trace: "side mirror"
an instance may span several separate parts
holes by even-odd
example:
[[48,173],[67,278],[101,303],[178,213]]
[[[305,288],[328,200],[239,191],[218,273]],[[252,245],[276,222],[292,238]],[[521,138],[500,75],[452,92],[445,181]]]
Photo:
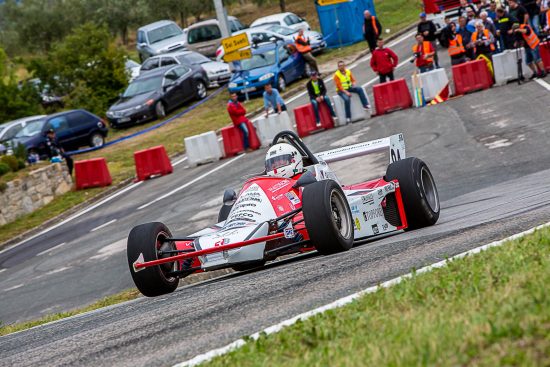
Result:
[[293,188],[304,187],[310,184],[317,182],[317,180],[314,175],[310,171],[306,171],[297,181],[293,186]]
[[237,198],[237,194],[236,194],[235,190],[231,189],[227,189],[224,191],[223,200],[223,204],[229,206],[233,205]]

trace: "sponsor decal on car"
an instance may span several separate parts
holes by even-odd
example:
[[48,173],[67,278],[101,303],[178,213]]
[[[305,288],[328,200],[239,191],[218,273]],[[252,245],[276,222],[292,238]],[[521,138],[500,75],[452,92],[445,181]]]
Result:
[[278,191],[290,185],[292,181],[288,180],[282,180],[277,183],[270,188],[268,190],[273,193],[274,192]]
[[364,220],[367,221],[372,220],[379,217],[383,217],[383,212],[382,208],[376,208],[363,213]]
[[296,205],[300,204],[300,200],[296,194],[292,191],[290,191],[285,194],[285,195],[289,200],[292,204]]
[[385,186],[385,190],[386,192],[390,192],[394,190],[394,186],[393,182],[390,182],[389,184]]
[[354,225],[355,229],[356,230],[360,231],[361,230],[361,226],[359,218],[355,217]]
[[284,237],[288,239],[293,239],[295,236],[295,232],[291,222],[287,226],[284,230]]
[[376,234],[374,235],[379,234],[379,229],[377,224],[373,224],[372,227],[373,233]]
[[370,204],[370,205],[374,204],[374,199],[372,194],[368,194],[361,197],[361,199],[363,204]]
[[351,205],[350,208],[352,214],[359,214],[360,212],[359,207],[356,205]]

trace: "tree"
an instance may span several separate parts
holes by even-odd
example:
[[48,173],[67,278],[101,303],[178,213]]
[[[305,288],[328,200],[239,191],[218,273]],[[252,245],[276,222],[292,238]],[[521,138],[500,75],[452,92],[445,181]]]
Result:
[[111,101],[117,97],[127,85],[127,76],[124,65],[126,56],[124,51],[115,45],[114,41],[105,25],[100,26],[93,23],[86,23],[76,29],[61,42],[54,45],[51,52],[47,56],[31,61],[29,68],[39,79],[51,86],[52,90],[55,94],[67,96],[66,107],[83,108],[103,116]]

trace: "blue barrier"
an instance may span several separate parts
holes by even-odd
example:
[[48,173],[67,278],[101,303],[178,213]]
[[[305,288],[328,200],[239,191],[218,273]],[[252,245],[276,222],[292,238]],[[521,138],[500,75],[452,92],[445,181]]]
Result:
[[67,152],[66,154],[71,155],[76,155],[93,151],[101,149],[107,147],[149,132],[159,128],[188,113],[204,103],[208,101],[219,94],[228,87],[227,85],[219,88],[211,94],[204,99],[195,103],[191,106],[171,117],[152,126],[148,128],[126,136],[117,139],[106,143],[99,147],[91,147],[74,151]]

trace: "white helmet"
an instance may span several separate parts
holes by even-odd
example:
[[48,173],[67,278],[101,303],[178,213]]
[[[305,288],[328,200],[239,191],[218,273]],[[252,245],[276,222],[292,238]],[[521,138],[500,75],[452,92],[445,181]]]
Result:
[[289,143],[280,143],[271,147],[267,152],[265,162],[266,172],[268,176],[290,178],[303,171],[303,158],[297,149]]

